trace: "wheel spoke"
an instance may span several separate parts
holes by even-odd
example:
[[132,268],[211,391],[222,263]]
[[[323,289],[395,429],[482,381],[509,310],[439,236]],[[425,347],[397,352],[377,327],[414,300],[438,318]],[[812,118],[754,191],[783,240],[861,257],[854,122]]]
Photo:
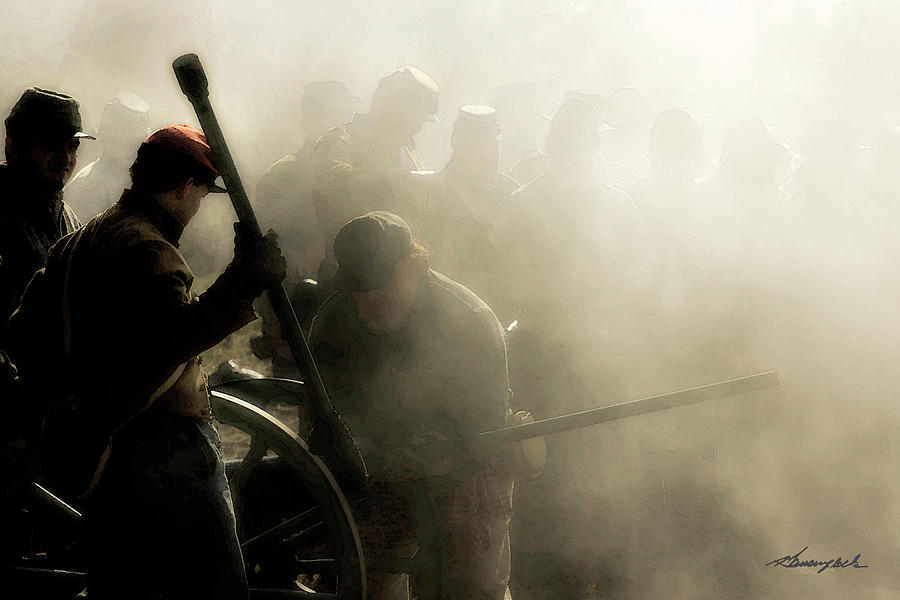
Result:
[[298,590],[253,589],[251,589],[249,594],[250,600],[287,600],[291,599],[306,600],[337,600],[338,595],[329,593],[314,593]]
[[297,559],[297,572],[301,574],[335,574],[338,569],[337,559],[333,558],[318,558],[314,559]]
[[286,542],[295,536],[302,533],[321,519],[319,507],[312,507],[261,533],[242,543],[241,548],[244,553],[251,553],[267,546]]
[[316,541],[320,540],[328,531],[328,525],[323,521],[319,521],[300,531],[292,535],[283,541],[285,545],[292,548],[307,547]]
[[[294,598],[356,600],[366,595],[365,565],[361,545],[349,504],[326,465],[310,451],[305,441],[283,423],[252,404],[224,393],[212,391],[213,412],[220,421],[249,436],[249,449],[246,439],[237,447],[245,451],[228,461],[227,470],[238,519],[247,534],[241,545],[247,564],[251,588],[250,598],[254,600]],[[313,589],[301,585],[308,577]]]

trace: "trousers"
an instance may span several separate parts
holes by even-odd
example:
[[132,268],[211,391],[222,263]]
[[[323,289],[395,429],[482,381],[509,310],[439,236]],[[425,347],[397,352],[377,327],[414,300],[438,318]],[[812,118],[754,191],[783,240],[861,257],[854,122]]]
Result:
[[164,600],[179,598],[233,600],[247,600],[248,592],[231,495],[226,478],[218,434],[214,423],[147,410],[115,434],[109,460],[96,489],[87,499],[84,507],[88,589],[91,600],[121,598]]

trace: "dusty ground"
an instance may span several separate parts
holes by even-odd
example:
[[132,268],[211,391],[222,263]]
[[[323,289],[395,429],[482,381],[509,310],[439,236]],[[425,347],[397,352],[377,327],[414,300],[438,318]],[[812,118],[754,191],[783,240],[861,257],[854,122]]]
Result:
[[[217,346],[202,354],[203,364],[209,375],[224,362],[232,359],[239,367],[251,369],[267,376],[271,375],[271,368],[268,362],[260,359],[253,355],[249,348],[249,341],[260,334],[260,322],[257,320],[230,336]],[[231,427],[219,424],[219,429],[223,444],[223,451],[226,460],[237,458],[243,456],[249,447],[249,436]],[[281,405],[277,405],[270,413],[296,432],[298,422],[296,408]]]

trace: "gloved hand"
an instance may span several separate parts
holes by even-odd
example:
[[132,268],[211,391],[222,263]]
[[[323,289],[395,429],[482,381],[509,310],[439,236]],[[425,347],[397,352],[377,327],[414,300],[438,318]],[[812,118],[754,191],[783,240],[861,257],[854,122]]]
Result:
[[235,241],[234,258],[231,264],[236,282],[242,287],[249,291],[253,297],[257,297],[265,290],[283,280],[286,275],[286,262],[277,243],[277,234],[271,229],[261,238],[254,239],[242,223],[234,223]]

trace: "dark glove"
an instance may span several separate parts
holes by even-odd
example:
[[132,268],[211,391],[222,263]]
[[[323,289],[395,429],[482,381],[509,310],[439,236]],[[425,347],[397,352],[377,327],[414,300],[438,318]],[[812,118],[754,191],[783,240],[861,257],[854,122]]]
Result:
[[235,222],[235,243],[234,258],[231,264],[236,283],[247,290],[254,298],[270,287],[282,281],[286,275],[286,262],[277,243],[277,234],[271,229],[262,238],[257,238],[248,232],[245,225]]

